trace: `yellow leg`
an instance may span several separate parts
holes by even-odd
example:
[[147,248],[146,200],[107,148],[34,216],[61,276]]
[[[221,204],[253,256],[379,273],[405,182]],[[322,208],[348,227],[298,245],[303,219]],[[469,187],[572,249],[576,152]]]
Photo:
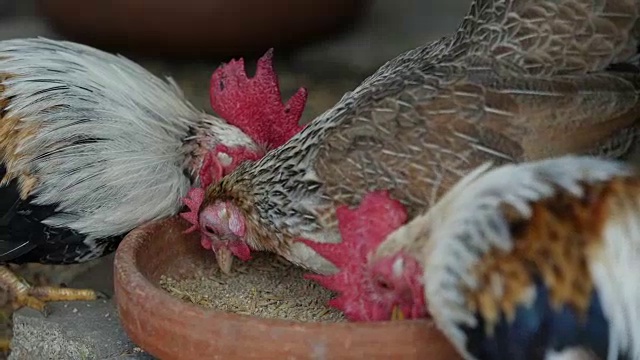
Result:
[[57,301],[84,301],[95,300],[105,296],[101,293],[88,289],[75,289],[45,286],[39,287],[32,286],[12,272],[7,266],[0,266],[0,285],[10,292],[13,297],[13,304],[15,309],[25,306],[32,308],[46,314],[46,302]]

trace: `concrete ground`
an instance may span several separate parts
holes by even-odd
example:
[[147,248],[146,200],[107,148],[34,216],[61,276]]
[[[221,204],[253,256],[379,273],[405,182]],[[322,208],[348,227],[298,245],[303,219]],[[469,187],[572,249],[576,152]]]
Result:
[[[373,8],[353,31],[303,48],[284,59],[277,60],[276,66],[284,96],[289,96],[301,85],[311,90],[304,119],[308,121],[331,106],[347,91],[351,90],[363,79],[386,61],[404,51],[440,37],[454,30],[469,6],[470,0],[431,0],[375,0]],[[74,303],[53,305],[51,315],[46,318],[28,309],[18,311],[15,316],[15,334],[13,359],[73,359],[150,358],[128,341],[121,329],[112,303],[97,302],[92,304]],[[28,280],[38,284],[66,284],[72,287],[90,287],[111,295],[113,291],[112,255],[88,264],[61,267],[34,265],[23,266],[17,269]],[[211,73],[224,59],[205,59],[184,63],[174,63],[161,59],[135,59],[154,73],[173,76],[195,105],[209,111],[208,82]],[[34,0],[0,0],[0,40],[21,37],[43,36],[56,39],[61,38],[35,13]],[[7,299],[0,293],[0,306]],[[7,314],[11,310],[4,305]]]
[[20,310],[14,314],[14,336],[12,344],[12,351],[8,358],[13,360],[44,359],[129,359],[149,360],[154,358],[130,341],[122,328],[113,302],[100,300],[91,302],[75,302],[51,304],[51,314],[45,318],[39,312],[29,309]]

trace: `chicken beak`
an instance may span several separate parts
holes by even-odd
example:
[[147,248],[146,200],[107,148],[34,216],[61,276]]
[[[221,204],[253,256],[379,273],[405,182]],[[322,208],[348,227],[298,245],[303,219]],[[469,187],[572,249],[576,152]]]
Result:
[[225,247],[221,247],[215,251],[215,254],[218,265],[222,272],[226,274],[230,274],[233,262],[233,255],[229,248]]
[[395,305],[394,305],[392,309],[391,316],[391,320],[394,321],[404,320],[404,315],[402,311],[399,306]]

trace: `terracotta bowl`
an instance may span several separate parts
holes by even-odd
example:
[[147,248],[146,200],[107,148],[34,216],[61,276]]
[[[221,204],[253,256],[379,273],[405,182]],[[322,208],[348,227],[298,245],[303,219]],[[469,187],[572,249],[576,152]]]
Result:
[[316,1],[282,0],[258,1],[248,0],[56,0],[38,0],[39,10],[61,34],[73,40],[113,51],[135,52],[162,56],[199,57],[210,55],[223,57],[256,54],[262,53],[270,47],[281,49],[298,45],[317,39],[350,26],[368,7],[372,0],[320,0]]
[[123,241],[117,251],[115,259],[115,297],[124,328],[134,342],[153,355],[162,359],[242,358],[247,359],[431,359],[459,359],[454,350],[441,333],[428,321],[407,321],[364,323],[303,323],[254,317],[210,310],[182,301],[171,296],[158,286],[160,276],[166,274],[176,278],[188,276],[200,267],[214,266],[212,254],[200,248],[197,234],[185,235],[181,232],[188,226],[182,219],[172,218],[166,220],[145,225],[131,232]]

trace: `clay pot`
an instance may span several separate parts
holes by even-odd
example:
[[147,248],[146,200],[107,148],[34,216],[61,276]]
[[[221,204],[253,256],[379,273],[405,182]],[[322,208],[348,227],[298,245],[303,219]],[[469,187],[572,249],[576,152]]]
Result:
[[288,0],[254,1],[248,0],[94,0],[38,0],[39,9],[57,31],[73,40],[112,51],[143,52],[148,54],[180,57],[209,55],[222,56],[245,56],[262,53],[270,47],[275,47],[280,50],[308,42],[350,25],[370,4],[372,0],[332,0],[310,1]]
[[178,217],[151,223],[131,232],[123,241],[117,251],[115,259],[115,297],[122,322],[126,331],[134,342],[153,355],[162,359],[199,359],[208,358],[231,359],[235,358],[254,359],[459,359],[451,345],[431,322],[425,320],[365,323],[304,323],[239,315],[206,309],[174,298],[158,287],[159,277],[164,274],[177,278],[188,276],[201,266],[214,266],[212,253],[201,249],[196,234],[183,235],[182,231],[187,228],[187,223]]

